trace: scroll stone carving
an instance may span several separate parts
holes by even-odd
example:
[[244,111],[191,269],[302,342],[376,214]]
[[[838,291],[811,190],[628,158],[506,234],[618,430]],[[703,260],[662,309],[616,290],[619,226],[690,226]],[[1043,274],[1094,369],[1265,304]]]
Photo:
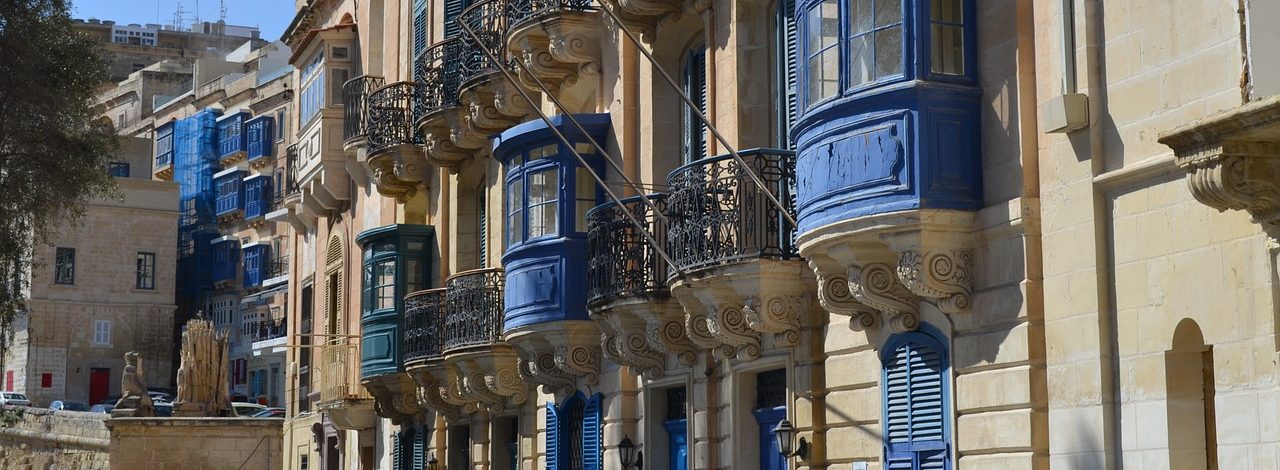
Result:
[[820,305],[826,310],[839,315],[850,316],[849,328],[854,331],[864,331],[878,327],[881,323],[877,310],[858,302],[855,298],[845,274],[831,275],[825,274],[815,268],[817,274],[818,298]]
[[936,299],[939,310],[949,314],[956,314],[966,312],[970,304],[971,278],[973,255],[971,250],[945,250],[925,253],[914,251],[902,251],[897,271],[899,279],[913,293],[921,297]]
[[743,308],[734,306],[719,308],[709,307],[706,324],[708,331],[724,344],[733,347],[739,359],[750,360],[759,357],[760,349],[760,341],[759,334],[748,327]]
[[886,263],[874,262],[863,266],[850,268],[848,274],[848,283],[855,299],[883,313],[887,318],[886,324],[895,332],[913,331],[919,327],[918,308],[916,304],[918,298],[903,285],[899,283],[895,272],[895,268]]
[[556,365],[554,356],[550,354],[539,354],[531,360],[521,359],[519,363],[519,371],[523,378],[531,383],[541,385],[542,392],[564,396],[572,394],[575,388],[575,382],[572,376],[560,370]]

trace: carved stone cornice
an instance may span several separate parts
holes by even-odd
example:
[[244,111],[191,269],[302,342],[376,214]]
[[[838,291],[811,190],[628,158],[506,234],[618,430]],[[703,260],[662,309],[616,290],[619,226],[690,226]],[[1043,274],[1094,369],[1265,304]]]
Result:
[[851,292],[856,300],[883,313],[886,318],[885,323],[895,332],[913,331],[919,327],[918,298],[908,289],[898,281],[895,267],[883,262],[874,262],[859,266],[849,267],[847,281]]
[[973,254],[971,250],[965,249],[942,250],[923,253],[918,251],[908,250],[901,253],[897,273],[900,280],[911,292],[921,297],[936,299],[936,304],[943,313],[954,314],[966,312],[970,304],[970,294],[972,287]]
[[1187,173],[1187,184],[1194,197],[1202,203],[1218,210],[1242,210],[1248,212],[1254,222],[1260,224],[1274,239],[1280,232],[1280,176],[1280,96],[1275,96],[1245,104],[1240,107],[1203,118],[1160,136],[1158,141],[1174,150],[1174,162]]

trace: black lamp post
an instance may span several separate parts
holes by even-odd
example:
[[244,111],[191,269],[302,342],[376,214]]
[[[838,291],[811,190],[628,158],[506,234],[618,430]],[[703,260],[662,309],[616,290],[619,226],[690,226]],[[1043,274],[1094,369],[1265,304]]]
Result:
[[438,460],[433,452],[429,456],[427,462],[429,466],[429,470],[437,470]]
[[637,450],[635,445],[626,434],[618,446],[619,450],[621,465],[624,470],[632,468],[641,469],[643,464],[643,452]]
[[807,461],[809,451],[809,447],[808,443],[804,437],[800,437],[798,442],[793,451],[793,444],[796,432],[794,427],[785,417],[773,430],[780,454],[786,457],[799,457],[800,460]]

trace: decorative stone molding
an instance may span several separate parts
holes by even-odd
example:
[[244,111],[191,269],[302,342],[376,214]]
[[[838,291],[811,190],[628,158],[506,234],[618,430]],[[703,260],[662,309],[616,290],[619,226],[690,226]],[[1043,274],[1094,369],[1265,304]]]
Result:
[[554,361],[558,368],[577,378],[584,379],[587,384],[595,386],[598,382],[598,373],[600,365],[600,352],[597,345],[593,346],[577,345],[564,345],[556,348],[554,356]]
[[426,181],[428,174],[426,166],[422,162],[424,158],[422,149],[415,145],[398,145],[377,153],[370,155],[366,162],[369,171],[374,181],[377,191],[384,196],[393,197],[402,204],[415,195],[420,185]]
[[949,314],[956,314],[966,312],[970,304],[970,297],[972,278],[973,255],[970,249],[937,251],[922,253],[918,251],[908,250],[901,253],[897,271],[898,277],[909,290],[918,296],[935,299],[939,310]]
[[708,306],[706,322],[708,331],[722,343],[732,348],[740,360],[751,360],[759,357],[761,347],[759,333],[748,327],[743,305],[730,305],[725,307]]
[[[431,368],[441,368],[439,361],[423,367],[410,370],[409,374],[417,385],[417,393],[421,404],[428,409],[452,419],[461,415],[463,411],[460,406],[445,401],[441,381],[437,380],[436,376],[426,369]],[[437,373],[443,374],[443,371]]]
[[407,374],[397,373],[397,374],[373,377],[364,381],[364,386],[374,398],[374,411],[377,415],[397,423],[409,420],[427,409],[418,398],[418,388],[414,380]]
[[808,299],[797,295],[772,295],[761,298],[754,296],[747,297],[742,311],[749,327],[756,331],[764,333],[774,333],[774,346],[794,346],[799,344],[799,332],[801,312],[808,309]]
[[1274,238],[1280,231],[1280,187],[1276,182],[1280,180],[1280,119],[1280,95],[1245,104],[1238,108],[1207,117],[1161,135],[1158,141],[1174,150],[1174,162],[1187,173],[1187,184],[1194,197],[1202,203],[1219,210],[1244,210]]
[[531,383],[541,385],[544,393],[552,393],[562,397],[572,394],[579,386],[592,387],[598,384],[601,356],[601,330],[596,322],[587,320],[564,320],[530,325],[507,331],[504,339],[515,348],[520,359],[518,371]]
[[683,311],[678,311],[673,315],[669,315],[664,312],[648,316],[646,323],[646,335],[649,343],[657,349],[666,353],[675,355],[680,364],[687,366],[694,364],[697,359],[696,355],[697,349],[688,336],[686,330]]
[[580,76],[593,76],[599,74],[601,61],[600,40],[602,17],[600,12],[560,9],[545,13],[535,19],[527,19],[518,24],[509,32],[507,46],[512,55],[523,63],[529,70],[520,70],[522,84],[528,89],[539,90],[535,80],[526,73],[532,74],[544,83],[550,91],[554,92],[577,83]]
[[495,94],[487,82],[482,81],[480,85],[469,88],[462,93],[461,101],[466,105],[468,112],[468,122],[474,132],[486,135],[491,135],[499,133],[519,123],[521,116],[511,116],[501,113],[497,107]]
[[[492,84],[494,107],[499,113],[514,118],[516,122],[523,122],[529,120],[528,117],[534,113],[533,105],[516,89],[516,85],[500,75]],[[530,95],[536,99],[539,95],[531,91]]]
[[478,130],[470,124],[471,117],[469,110],[460,106],[443,110],[444,123],[448,126],[450,140],[458,147],[475,150],[485,148],[489,145],[488,134]]
[[442,116],[438,119],[427,120],[420,128],[420,132],[423,137],[426,156],[427,160],[436,166],[446,169],[453,174],[460,172],[465,163],[473,158],[475,150],[462,148],[454,144],[450,136],[451,131]]
[[661,378],[665,372],[665,363],[663,351],[654,346],[649,340],[645,321],[622,312],[596,317],[601,329],[602,350],[605,356],[615,363],[627,366],[635,373],[639,374],[650,380]]
[[825,310],[836,314],[850,317],[849,328],[855,331],[864,331],[876,328],[881,324],[878,312],[874,309],[857,301],[849,284],[847,274],[827,274],[813,263],[811,263],[817,277],[819,303]]
[[563,396],[571,395],[576,387],[573,377],[559,369],[552,354],[541,354],[531,359],[521,359],[519,365],[519,371],[523,379],[533,384],[540,385],[543,392]]
[[671,283],[671,291],[685,311],[685,334],[689,341],[700,348],[712,350],[718,357],[735,357],[742,360],[753,360],[767,349],[794,347],[800,343],[800,330],[803,325],[816,322],[825,323],[827,317],[813,315],[812,288],[806,267],[796,260],[762,260],[733,264],[703,272],[702,277],[691,279],[678,278]]
[[874,262],[861,266],[856,266],[849,268],[847,281],[854,298],[859,302],[882,312],[887,318],[885,322],[894,332],[914,331],[919,325],[918,298],[908,289],[898,281],[894,266],[880,262]]

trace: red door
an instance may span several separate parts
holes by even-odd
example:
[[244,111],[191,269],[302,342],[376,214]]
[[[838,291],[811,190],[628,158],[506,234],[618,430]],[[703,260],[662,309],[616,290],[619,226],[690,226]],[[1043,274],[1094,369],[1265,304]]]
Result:
[[110,368],[91,368],[90,377],[89,404],[91,405],[100,403],[103,399],[107,397],[109,393],[109,386]]

